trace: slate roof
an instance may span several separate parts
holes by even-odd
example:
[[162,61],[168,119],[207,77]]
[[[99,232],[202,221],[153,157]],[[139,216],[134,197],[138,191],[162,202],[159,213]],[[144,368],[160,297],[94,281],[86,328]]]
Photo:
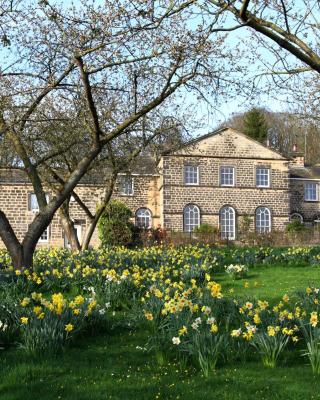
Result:
[[300,167],[291,167],[290,170],[290,177],[295,178],[314,179],[319,179],[320,181],[320,165],[314,165],[316,166]]
[[[130,169],[130,173],[140,175],[144,175],[157,174],[157,169],[156,160],[151,157],[147,156],[143,156],[135,160],[135,162]],[[4,184],[8,183],[29,184],[30,181],[26,173],[22,170],[17,168],[11,169],[0,168],[0,183]],[[81,179],[80,184],[98,184],[104,184],[106,175],[111,171],[106,168],[103,170],[94,170],[90,171]]]

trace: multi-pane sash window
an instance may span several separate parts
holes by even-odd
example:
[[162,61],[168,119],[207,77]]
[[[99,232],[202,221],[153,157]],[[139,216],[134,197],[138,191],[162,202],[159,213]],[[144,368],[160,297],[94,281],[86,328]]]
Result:
[[270,187],[270,169],[268,168],[258,167],[256,170],[256,186],[259,187]]
[[184,209],[184,216],[183,214],[184,222],[184,231],[188,232],[192,232],[194,229],[200,225],[200,211],[199,207],[193,204],[188,204]]
[[[39,207],[36,195],[35,193],[30,193],[29,196],[29,211],[31,211],[35,213],[39,212]],[[47,202],[49,201],[49,197],[46,193],[46,198]]]
[[224,206],[220,211],[220,227],[221,235],[222,239],[227,239],[234,240],[235,238],[235,211],[232,207],[228,206]]
[[269,209],[265,207],[258,207],[256,211],[256,231],[259,233],[267,233],[271,231],[271,213]]
[[221,167],[220,168],[220,182],[221,186],[234,186],[234,167],[231,167],[223,166]]
[[136,215],[136,226],[140,228],[144,228],[147,229],[151,228],[152,224],[152,216],[150,210],[146,208],[141,208],[137,210]]
[[195,165],[185,165],[184,168],[184,181],[186,185],[199,185],[199,167]]
[[40,237],[39,242],[48,242],[49,240],[49,227],[47,227],[45,231],[44,231]]
[[133,178],[130,176],[122,176],[120,182],[121,187],[120,190],[121,195],[123,195],[132,196],[134,192],[133,182]]
[[309,183],[305,183],[304,188],[304,197],[305,201],[318,201],[318,187],[317,183],[311,182],[307,182]]

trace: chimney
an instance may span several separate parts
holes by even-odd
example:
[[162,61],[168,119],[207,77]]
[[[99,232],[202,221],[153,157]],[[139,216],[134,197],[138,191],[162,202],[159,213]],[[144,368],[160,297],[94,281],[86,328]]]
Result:
[[303,152],[299,152],[298,149],[298,147],[296,143],[294,143],[292,149],[291,156],[290,165],[296,167],[304,167],[305,165],[304,155]]

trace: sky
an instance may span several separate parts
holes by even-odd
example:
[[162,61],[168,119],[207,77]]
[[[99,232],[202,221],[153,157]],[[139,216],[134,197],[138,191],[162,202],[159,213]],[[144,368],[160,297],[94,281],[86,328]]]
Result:
[[[224,98],[214,105],[214,107],[209,109],[206,104],[198,101],[194,101],[194,96],[189,94],[186,102],[195,103],[196,111],[198,118],[202,120],[203,126],[194,133],[195,135],[204,134],[211,131],[221,124],[225,123],[229,117],[233,114],[244,112],[254,106],[259,107],[263,107],[275,112],[285,111],[285,102],[286,98],[285,95],[271,96],[267,93],[260,91],[259,97],[252,97],[249,99],[238,95],[236,98]],[[245,42],[248,41],[250,36],[246,28],[241,28],[228,36],[229,46],[235,48]],[[262,65],[257,64],[252,66],[251,71],[252,75],[261,71]],[[272,56],[270,52],[262,50],[261,53],[270,63],[272,60]],[[64,4],[68,6],[72,4],[78,5],[80,0],[69,1],[71,0],[64,0]],[[103,3],[103,0],[95,0],[96,3]]]

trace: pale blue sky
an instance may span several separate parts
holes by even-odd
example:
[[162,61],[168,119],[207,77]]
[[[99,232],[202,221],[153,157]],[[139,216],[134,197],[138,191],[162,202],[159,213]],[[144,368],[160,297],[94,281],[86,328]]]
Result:
[[[265,107],[273,111],[285,111],[285,101],[286,97],[279,92],[276,97],[274,94],[272,97],[262,92],[259,96],[259,98],[252,97],[249,99],[240,96],[226,100],[227,99],[220,100],[215,106],[215,111],[208,109],[208,106],[204,103],[197,101],[194,102],[199,119],[203,120],[204,126],[195,134],[203,134],[213,130],[218,124],[224,123],[231,114],[245,111],[253,106]],[[245,29],[240,29],[229,35],[228,41],[231,46],[239,46],[239,42],[243,43],[249,36]],[[64,0],[65,5],[79,4],[79,0]],[[259,65],[257,64],[250,69],[253,76],[258,71]],[[262,53],[266,58],[271,57],[270,53],[266,52]],[[194,97],[190,94],[188,101],[192,102]],[[95,0],[96,3],[103,3],[103,0]],[[260,73],[263,70],[259,70]]]

